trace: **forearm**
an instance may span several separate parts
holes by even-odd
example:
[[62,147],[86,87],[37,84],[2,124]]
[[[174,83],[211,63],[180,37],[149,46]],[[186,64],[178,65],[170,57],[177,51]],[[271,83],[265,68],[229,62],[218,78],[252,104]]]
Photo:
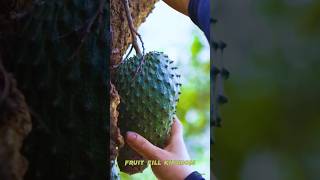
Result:
[[164,2],[174,9],[188,16],[188,8],[189,0],[163,0]]

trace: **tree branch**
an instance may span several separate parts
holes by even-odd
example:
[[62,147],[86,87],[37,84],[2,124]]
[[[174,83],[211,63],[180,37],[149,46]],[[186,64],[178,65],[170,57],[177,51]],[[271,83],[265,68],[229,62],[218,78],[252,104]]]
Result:
[[130,13],[129,4],[128,0],[122,0],[122,2],[124,6],[125,10],[128,23],[132,38],[132,44],[136,52],[136,54],[137,54],[141,56],[142,54],[137,42],[136,34],[138,35],[142,43],[143,43],[141,39],[141,37],[137,32],[134,27],[133,24],[132,18]]

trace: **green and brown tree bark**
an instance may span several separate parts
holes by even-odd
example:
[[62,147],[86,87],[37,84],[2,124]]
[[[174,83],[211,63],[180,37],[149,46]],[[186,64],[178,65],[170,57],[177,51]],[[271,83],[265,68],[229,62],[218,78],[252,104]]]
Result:
[[[109,1],[105,0],[90,1],[82,0],[69,1],[65,0],[44,0],[40,1],[34,0],[2,0],[0,4],[0,55],[4,69],[0,74],[0,102],[1,106],[0,123],[0,180],[29,179],[99,179],[106,176],[107,167],[106,156],[108,132],[107,134],[108,115],[107,102],[108,92],[106,88],[108,84],[107,77],[108,43]],[[23,94],[29,107],[28,109],[22,95]],[[29,161],[27,169],[25,158]],[[29,133],[32,119],[32,131]],[[22,158],[20,151],[26,157]]]
[[[62,22],[63,16],[57,16],[48,13],[60,13],[65,11],[58,11],[61,7],[66,6],[66,13],[78,13],[85,12],[89,14],[92,13],[84,9],[74,10],[71,6],[83,8],[81,3],[60,4],[64,1],[60,1],[55,4],[49,1],[44,1],[45,7],[41,3],[30,0],[19,0],[13,1],[5,0],[0,2],[0,54],[6,64],[10,64],[9,67],[16,66],[17,57],[21,55],[16,54],[22,50],[17,48],[17,53],[13,53],[12,47],[19,47],[19,44],[12,45],[7,41],[12,37],[16,40],[15,36],[21,35],[21,33],[14,34],[20,31],[24,33],[21,28],[20,19],[34,15],[27,13],[41,12],[45,13],[42,20],[36,15],[32,21],[43,20],[49,22],[43,25],[40,34],[54,37],[57,33],[62,35],[58,42],[53,39],[33,39],[30,37],[18,37],[26,43],[43,42],[48,43],[49,47],[44,49],[44,54],[40,54],[41,46],[37,49],[32,49],[33,53],[28,49],[26,56],[21,57],[24,63],[35,63],[35,59],[30,58],[33,54],[37,56],[42,63],[46,63],[46,59],[49,58],[51,62],[58,62],[57,60],[69,61],[68,57],[74,59],[69,67],[76,67],[74,70],[64,66],[66,75],[68,72],[75,78],[77,66],[75,66],[77,62],[85,62],[89,56],[79,56],[76,54],[97,53],[91,51],[89,45],[101,45],[105,40],[99,41],[95,44],[89,44],[95,37],[94,30],[100,30],[104,27],[100,20],[104,18],[103,12],[97,9],[99,20],[95,17],[91,23],[95,26],[91,28],[90,24],[86,26],[89,31],[82,35],[79,29],[68,32],[63,29],[48,29],[47,25],[53,25],[52,17],[59,17],[58,22]],[[31,121],[29,109],[25,101],[22,93],[17,88],[14,78],[4,68],[0,77],[0,95],[1,99],[0,130],[0,175],[0,179],[22,179],[27,169],[27,163],[26,159],[22,157],[20,151],[24,139],[31,129]],[[131,36],[122,2],[119,0],[112,0],[110,3],[110,18],[111,41],[110,68],[119,63],[126,50],[131,42]],[[121,147],[123,140],[117,127],[117,119],[118,113],[116,109],[120,99],[116,90],[111,83],[110,93],[111,143],[110,147],[111,151],[111,158],[114,159],[117,154],[117,147]],[[129,0],[133,23],[137,29],[154,7],[156,0]],[[28,90],[28,83],[23,81],[24,77],[21,70],[26,70],[26,72],[34,72],[34,67],[28,66],[24,68],[20,67],[14,72],[18,85],[23,84],[24,92],[30,93],[26,99],[33,103],[32,107],[37,107],[44,101],[40,99],[35,99],[38,91],[36,86],[33,92]],[[46,116],[40,116],[36,118],[38,122],[52,120],[60,116],[57,110],[56,117]],[[65,119],[71,122],[65,125],[70,125],[77,120],[68,109],[65,110],[70,112],[66,114],[68,118]],[[60,142],[53,143],[51,153],[58,155]],[[34,133],[29,143],[36,145],[41,145]],[[54,49],[60,45],[66,45],[67,50],[63,52]],[[90,103],[85,103],[84,107],[81,106],[81,112],[88,111]],[[85,17],[81,17],[80,21],[73,24],[86,25]],[[60,102],[58,97],[53,94],[49,93],[48,96],[52,97],[56,102]],[[57,11],[40,11],[41,8],[55,9]],[[28,26],[30,33],[34,32],[32,29],[36,30],[36,26]],[[43,108],[51,108],[53,102],[49,102]],[[84,155],[91,160],[97,157],[90,157],[90,152]],[[96,61],[99,61],[103,55],[98,54]],[[38,123],[37,132],[42,132],[41,128]],[[72,23],[63,25],[74,28]],[[37,150],[33,149],[35,154],[29,154],[29,156],[35,156]],[[76,45],[79,40],[81,40],[81,46]],[[35,108],[35,114],[37,115],[39,109]],[[53,74],[53,77],[58,77],[60,74]],[[92,76],[87,76],[88,83]],[[39,173],[49,173],[43,168],[44,172]],[[61,142],[68,141],[61,138]],[[89,95],[98,93],[89,92]],[[75,55],[72,50],[77,50]],[[33,9],[35,5],[39,9]],[[48,54],[53,52],[58,52],[54,54]],[[44,68],[39,66],[38,70]],[[75,135],[81,132],[74,132]],[[30,46],[25,46],[27,50]],[[46,76],[36,76],[44,78]],[[77,118],[82,118],[79,114]],[[8,152],[12,156],[7,156]],[[98,5],[95,1],[94,6]],[[66,54],[61,54],[65,52],[69,52]],[[55,150],[54,146],[59,148]],[[69,147],[73,149],[78,147]],[[69,42],[72,46],[68,46]],[[87,122],[79,126],[85,125]],[[42,174],[45,176],[50,174]],[[70,92],[67,89],[66,93]],[[100,0],[99,3],[104,2]],[[66,102],[70,100],[65,99]]]
[[[121,0],[111,0],[110,18],[111,32],[111,61],[110,65],[111,73],[111,80],[112,78],[112,67],[120,63],[125,52],[129,46],[132,41],[132,39],[125,11],[124,6]],[[111,140],[110,150],[111,154],[111,160],[114,160],[118,153],[118,152],[116,147],[120,147],[124,144],[123,139],[120,134],[120,131],[117,126],[117,121],[118,113],[116,109],[119,102],[119,95],[114,87],[111,82],[110,102]],[[151,11],[152,11],[157,0],[129,0],[129,5],[133,22],[135,29],[136,29],[144,22]]]

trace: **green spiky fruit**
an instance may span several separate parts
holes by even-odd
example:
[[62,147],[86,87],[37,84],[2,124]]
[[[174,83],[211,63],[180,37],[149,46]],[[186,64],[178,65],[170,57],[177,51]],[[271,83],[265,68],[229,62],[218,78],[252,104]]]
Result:
[[[150,52],[145,55],[143,61],[141,56],[135,56],[123,62],[116,70],[114,78],[114,82],[120,95],[121,101],[119,107],[119,126],[123,135],[128,131],[133,131],[138,133],[147,139],[156,146],[163,147],[169,134],[174,115],[176,111],[176,106],[180,92],[180,87],[181,85],[179,79],[180,75],[177,74],[176,67],[173,67],[172,62],[165,54],[158,52]],[[143,165],[129,166],[125,166],[125,160],[139,160],[143,158],[135,152],[126,144],[120,151],[118,158],[118,162],[120,170],[129,174],[141,172],[147,167],[147,162]]]

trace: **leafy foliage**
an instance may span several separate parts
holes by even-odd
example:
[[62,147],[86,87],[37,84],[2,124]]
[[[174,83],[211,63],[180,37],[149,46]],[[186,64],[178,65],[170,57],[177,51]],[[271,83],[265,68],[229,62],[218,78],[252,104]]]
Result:
[[186,131],[185,135],[190,136],[198,134],[201,134],[208,125],[209,118],[210,96],[210,61],[202,59],[201,54],[203,50],[204,45],[200,41],[198,37],[196,36],[191,46],[190,51],[191,58],[188,62],[188,67],[184,67],[185,69],[184,71],[189,73],[183,75],[185,79],[182,88],[181,99],[178,105],[178,116],[183,123]]
[[[318,60],[320,49],[318,24],[307,25],[309,21],[316,17],[315,9],[319,9],[318,1],[307,1],[261,0],[239,6],[226,1],[221,5],[226,9],[233,9],[233,15],[226,11],[221,11],[220,17],[224,18],[217,27],[217,31],[227,40],[232,47],[225,53],[228,65],[231,69],[233,76],[227,83],[225,87],[232,102],[222,109],[224,120],[224,127],[216,130],[219,142],[215,147],[214,167],[218,178],[229,180],[243,179],[247,180],[262,179],[300,180],[309,179],[319,179],[319,138],[320,116],[318,110],[320,84],[318,80],[320,64]],[[240,22],[233,17],[239,16]],[[245,22],[249,22],[246,27]]]

